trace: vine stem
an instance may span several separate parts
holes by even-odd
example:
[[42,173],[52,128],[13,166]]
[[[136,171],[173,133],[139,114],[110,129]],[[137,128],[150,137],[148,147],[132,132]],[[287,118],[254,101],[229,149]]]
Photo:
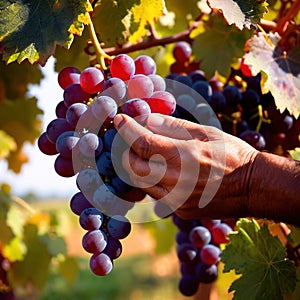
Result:
[[100,64],[104,71],[105,70],[107,69],[105,62],[105,59],[109,59],[109,60],[113,59],[113,57],[106,53],[102,48],[98,39],[93,23],[89,14],[89,24],[87,25],[89,30],[89,34],[92,42],[95,49],[96,57],[97,62],[100,63]]
[[286,29],[291,20],[295,18],[299,12],[300,10],[300,0],[297,0],[293,2],[288,11],[285,15],[277,24],[276,31],[280,34],[278,35],[282,35]]
[[20,198],[16,196],[11,196],[11,199],[22,207],[29,211],[32,215],[33,214],[36,212],[34,208],[27,203],[27,202]]

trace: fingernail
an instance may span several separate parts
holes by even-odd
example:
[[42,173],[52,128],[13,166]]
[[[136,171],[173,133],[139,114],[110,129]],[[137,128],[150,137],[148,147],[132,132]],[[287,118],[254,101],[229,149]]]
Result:
[[159,127],[163,124],[164,120],[163,116],[156,114],[151,114],[148,118],[147,122],[147,126],[150,127]]
[[118,129],[120,125],[120,124],[123,120],[123,116],[118,114],[114,117],[114,126]]

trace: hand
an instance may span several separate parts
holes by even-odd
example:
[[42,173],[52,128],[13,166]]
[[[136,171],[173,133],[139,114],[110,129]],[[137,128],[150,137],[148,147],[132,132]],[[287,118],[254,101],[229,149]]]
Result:
[[163,201],[169,205],[181,218],[197,218],[201,217],[216,218],[242,217],[247,215],[248,190],[252,166],[258,151],[243,141],[233,136],[229,135],[214,127],[200,125],[187,121],[159,114],[151,114],[145,122],[145,128],[127,115],[119,114],[114,119],[115,126],[119,133],[131,147],[123,153],[122,162],[133,183],[144,190],[155,199]]

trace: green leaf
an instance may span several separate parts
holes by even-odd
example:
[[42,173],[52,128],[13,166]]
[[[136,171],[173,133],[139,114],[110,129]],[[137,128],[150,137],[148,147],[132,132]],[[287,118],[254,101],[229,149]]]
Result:
[[14,236],[13,232],[9,226],[7,224],[7,214],[9,210],[10,206],[10,197],[6,193],[1,190],[0,193],[0,226],[1,230],[0,239],[0,244],[5,244],[9,242]]
[[15,151],[17,147],[15,140],[9,135],[4,132],[5,131],[0,130],[0,159],[2,159],[8,156],[11,151]]
[[245,43],[251,36],[252,32],[251,30],[243,31],[238,30],[235,26],[229,26],[222,17],[217,15],[215,16],[211,16],[209,20],[204,23],[204,29],[200,34],[196,36],[193,45],[193,53],[197,61],[201,60],[201,69],[205,71],[208,78],[210,78],[214,75],[215,71],[224,76],[229,75],[231,66],[239,58],[243,56],[243,51]]
[[263,83],[263,90],[265,93],[269,91],[271,92],[274,98],[277,108],[282,112],[286,109],[297,118],[300,114],[300,46],[297,46],[291,49],[287,52],[278,45],[281,39],[279,35],[271,33],[266,36],[260,32],[258,35],[253,37],[249,42],[249,51],[245,56],[245,63],[251,66],[252,73],[255,75],[262,71],[266,75],[266,79]]
[[266,12],[267,14],[267,5],[268,5],[266,1],[248,0],[227,0],[223,1],[213,0],[208,0],[210,7],[221,10],[225,18],[229,25],[235,24],[237,28],[241,30],[245,27],[250,29],[251,24],[257,24]]
[[67,281],[69,285],[72,285],[75,281],[78,275],[79,271],[79,267],[76,259],[75,258],[68,256],[70,257],[67,257],[61,261],[59,263],[58,269],[60,273]]
[[299,160],[300,162],[300,147],[296,147],[295,149],[288,151],[290,155],[291,158],[295,160]]
[[266,224],[260,227],[255,220],[250,221],[246,219],[241,219],[237,224],[237,232],[232,233],[228,236],[231,243],[227,244],[221,256],[221,260],[225,263],[224,272],[228,272],[234,269],[236,274],[241,274],[241,277],[234,281],[228,291],[235,291],[233,299],[251,300],[262,299],[283,299],[283,295],[288,292],[293,292],[296,286],[296,269],[294,263],[287,258],[286,248],[282,244],[277,236],[271,235]]
[[8,63],[15,61],[20,63],[26,59],[31,63],[38,62],[43,65],[47,60],[55,51],[56,45],[69,47],[73,38],[74,26],[78,27],[77,23],[84,20],[84,16],[91,8],[88,0],[78,0],[64,1],[50,0],[46,1],[40,0],[31,0],[29,1],[2,1],[0,8],[0,41],[4,60]]
[[45,234],[46,235],[41,236],[40,238],[47,247],[48,252],[53,256],[57,256],[59,254],[66,254],[67,252],[67,247],[64,239],[55,235],[54,234],[50,236]]
[[130,11],[133,6],[140,3],[140,0],[117,0],[119,1],[111,0],[107,0],[105,1],[98,1],[94,9],[93,16],[93,23],[96,31],[99,35],[99,39],[105,44],[105,47],[120,45],[124,44],[128,39],[130,35],[131,18],[132,14]]

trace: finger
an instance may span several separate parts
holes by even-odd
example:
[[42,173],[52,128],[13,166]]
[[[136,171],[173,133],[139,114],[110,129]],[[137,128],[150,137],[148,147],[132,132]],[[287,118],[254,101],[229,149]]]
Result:
[[119,133],[122,137],[132,148],[141,158],[148,159],[154,155],[158,153],[162,155],[167,161],[170,157],[174,157],[177,153],[176,146],[174,145],[174,141],[166,137],[155,134],[146,128],[142,126],[129,116],[123,114],[115,115],[114,124]]
[[130,150],[125,150],[122,156],[122,164],[127,172],[128,172],[133,185],[140,188],[147,188],[159,184],[167,183],[169,185],[174,185],[178,179],[178,175],[176,170],[169,169],[164,158],[160,156],[156,158],[154,154],[154,159],[146,160],[139,157],[134,151]]
[[153,132],[161,135],[176,139],[187,140],[195,138],[199,139],[203,141],[211,140],[215,140],[219,133],[218,132],[219,130],[214,127],[206,126],[194,123],[189,121],[160,114],[154,113],[148,116],[147,120],[146,127]]

